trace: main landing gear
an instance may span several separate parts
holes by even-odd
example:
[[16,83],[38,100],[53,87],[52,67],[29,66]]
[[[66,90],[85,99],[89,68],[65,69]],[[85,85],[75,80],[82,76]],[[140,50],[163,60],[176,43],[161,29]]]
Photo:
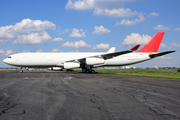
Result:
[[84,67],[83,69],[82,67],[82,72],[85,73],[95,73],[95,70],[92,69],[92,67]]

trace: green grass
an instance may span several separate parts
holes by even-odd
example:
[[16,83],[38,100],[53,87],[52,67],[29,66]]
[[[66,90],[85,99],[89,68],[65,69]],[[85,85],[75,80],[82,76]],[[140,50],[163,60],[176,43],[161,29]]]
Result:
[[156,77],[166,78],[175,79],[180,79],[180,72],[177,72],[177,69],[96,69],[94,70],[98,73],[107,74],[112,74],[125,75],[140,76]]
[[180,72],[177,72],[177,69],[96,69],[96,72],[106,74],[114,74],[125,75],[140,76],[156,77],[166,78],[175,79],[180,79]]
[[13,71],[18,69],[0,69],[0,71]]

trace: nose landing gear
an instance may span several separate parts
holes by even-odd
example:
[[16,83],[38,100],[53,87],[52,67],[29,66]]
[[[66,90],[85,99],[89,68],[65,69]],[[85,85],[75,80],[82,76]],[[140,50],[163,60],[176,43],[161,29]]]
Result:
[[20,69],[20,73],[23,73],[23,70],[21,66]]

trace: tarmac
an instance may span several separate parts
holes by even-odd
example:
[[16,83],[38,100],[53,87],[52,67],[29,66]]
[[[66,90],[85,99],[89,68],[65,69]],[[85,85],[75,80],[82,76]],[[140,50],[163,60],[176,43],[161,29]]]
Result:
[[98,73],[92,74],[73,72],[37,70],[39,71],[32,71],[21,73],[18,71],[0,71],[0,120],[180,120],[180,80],[175,80],[171,79],[147,77],[129,76],[121,75],[99,74]]

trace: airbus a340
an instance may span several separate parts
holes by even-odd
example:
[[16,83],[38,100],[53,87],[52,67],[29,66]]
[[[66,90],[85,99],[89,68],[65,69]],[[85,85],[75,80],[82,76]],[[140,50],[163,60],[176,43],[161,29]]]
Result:
[[[142,62],[167,54],[171,53],[176,51],[169,51],[157,53],[163,37],[164,36],[164,32],[157,32],[155,36],[144,46],[141,50],[134,52],[133,51],[137,50],[140,45],[136,45],[136,46],[129,50],[117,52],[115,52],[115,48],[113,47],[107,52],[106,53],[88,52],[82,53],[84,52],[72,53],[53,53],[49,52],[37,53],[20,53],[11,55],[7,58],[2,61],[5,63],[13,66],[26,67],[35,68],[40,67],[38,68],[49,67],[61,67],[65,69],[67,69],[82,68],[82,72],[90,73],[94,73],[95,72],[92,68],[100,66],[122,66],[129,65]],[[23,72],[22,68],[19,72]]]

